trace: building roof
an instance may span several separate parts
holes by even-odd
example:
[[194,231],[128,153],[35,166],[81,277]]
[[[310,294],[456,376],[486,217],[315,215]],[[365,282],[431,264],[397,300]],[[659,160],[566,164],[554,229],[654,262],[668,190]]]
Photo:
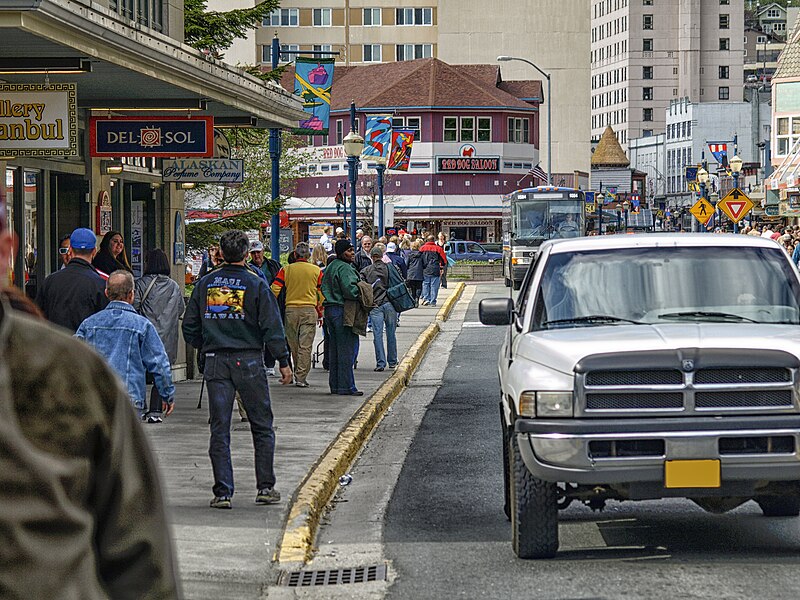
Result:
[[758,10],[756,13],[757,16],[760,17],[769,10],[775,8],[779,9],[784,13],[788,12],[786,8],[777,3],[771,3]]
[[[524,81],[502,82],[498,65],[451,65],[435,58],[348,67],[335,65],[331,112],[348,110],[352,100],[359,110],[410,107],[450,107],[503,108],[523,110],[532,110],[532,105],[519,98],[541,98],[541,81]],[[284,73],[282,80],[283,87],[290,90],[294,87],[294,70],[291,66]]]
[[791,33],[787,38],[788,40],[778,59],[778,66],[773,76],[773,80],[779,78],[800,76],[800,19],[797,20]]
[[612,128],[607,126],[592,156],[591,161],[592,167],[628,167],[630,162],[620,144]]

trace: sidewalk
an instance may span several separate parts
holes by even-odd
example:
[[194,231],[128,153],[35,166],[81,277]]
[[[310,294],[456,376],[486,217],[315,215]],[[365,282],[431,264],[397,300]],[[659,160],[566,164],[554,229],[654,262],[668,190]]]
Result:
[[[162,425],[144,425],[159,464],[186,599],[260,598],[262,589],[272,583],[270,566],[285,520],[289,499],[313,465],[355,411],[393,373],[390,369],[376,373],[372,333],[361,341],[356,377],[356,386],[366,394],[362,397],[330,396],[327,381],[328,373],[318,364],[308,376],[309,388],[282,386],[274,379],[270,379],[272,406],[275,417],[276,447],[275,470],[282,502],[269,506],[256,506],[253,501],[256,493],[252,441],[248,424],[240,422],[235,407],[231,437],[231,451],[236,487],[232,511],[209,509],[213,479],[207,451],[209,439],[207,395],[204,391],[203,410],[196,410],[201,384],[200,380],[176,384],[176,409]],[[452,292],[454,284],[448,289],[440,290],[437,307],[422,307],[403,313],[397,332],[399,360],[434,319],[439,308]],[[322,337],[319,331],[314,346]]]

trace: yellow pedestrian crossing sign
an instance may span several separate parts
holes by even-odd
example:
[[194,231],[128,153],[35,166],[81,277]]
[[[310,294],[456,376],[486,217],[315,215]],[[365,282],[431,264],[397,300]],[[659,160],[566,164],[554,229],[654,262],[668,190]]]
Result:
[[746,194],[737,188],[733,188],[718,204],[719,208],[736,224],[755,206]]
[[701,197],[690,209],[691,214],[701,223],[705,225],[710,220],[714,213],[714,208],[708,201]]

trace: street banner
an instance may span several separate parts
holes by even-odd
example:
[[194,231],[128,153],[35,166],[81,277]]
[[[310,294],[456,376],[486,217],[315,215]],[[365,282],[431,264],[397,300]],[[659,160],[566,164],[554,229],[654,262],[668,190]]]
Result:
[[688,183],[695,183],[697,180],[698,167],[685,167],[685,177]]
[[79,154],[78,143],[78,123],[76,107],[76,83],[52,83],[48,85],[36,84],[0,84],[0,154],[11,154],[15,156],[67,156]]
[[414,136],[414,130],[407,130],[399,129],[392,131],[392,143],[387,168],[400,171],[407,171],[409,166]]
[[723,142],[709,142],[708,145],[709,149],[715,158],[718,164],[723,167],[727,169],[728,165],[727,150],[727,143]]
[[89,117],[90,157],[158,157],[169,158],[212,157],[214,152],[214,139],[213,116],[175,117],[161,117],[132,116],[128,117]]
[[585,191],[585,204],[589,205],[590,204],[594,205],[595,201],[595,192],[591,191],[587,191],[586,193]]
[[631,197],[631,214],[640,214],[640,200],[638,194]]
[[164,159],[162,166],[162,181],[181,183],[187,182],[198,183],[215,183],[219,184],[230,183],[244,183],[244,159],[223,159],[219,158],[197,159]]
[[368,115],[366,119],[365,144],[362,153],[363,158],[371,159],[387,159],[388,157],[392,139],[392,123],[390,115]]
[[292,131],[298,135],[328,135],[331,100],[331,92],[334,74],[334,58],[312,58],[296,57],[295,62],[295,82],[294,93],[302,98],[303,110],[308,113],[309,117],[300,121],[297,128]]

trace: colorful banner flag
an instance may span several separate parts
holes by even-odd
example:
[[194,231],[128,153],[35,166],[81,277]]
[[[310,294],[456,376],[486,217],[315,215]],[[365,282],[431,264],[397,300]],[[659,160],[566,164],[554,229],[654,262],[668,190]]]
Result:
[[392,130],[392,141],[387,168],[400,171],[407,171],[409,166],[414,136],[414,130],[409,130],[400,129],[396,130]]
[[709,149],[715,158],[718,164],[726,168],[727,168],[728,164],[727,149],[727,143],[714,142],[709,142],[708,145]]
[[304,111],[310,114],[309,118],[301,120],[293,133],[300,135],[327,135],[329,130],[329,122],[331,99],[331,93],[334,71],[334,58],[309,58],[297,57],[295,61],[295,84],[294,93],[302,97]]
[[685,176],[688,183],[692,183],[697,181],[697,177],[698,167],[685,167]]
[[375,159],[382,158],[388,158],[392,139],[392,124],[391,115],[368,115],[366,119],[365,144],[362,153],[362,157]]

